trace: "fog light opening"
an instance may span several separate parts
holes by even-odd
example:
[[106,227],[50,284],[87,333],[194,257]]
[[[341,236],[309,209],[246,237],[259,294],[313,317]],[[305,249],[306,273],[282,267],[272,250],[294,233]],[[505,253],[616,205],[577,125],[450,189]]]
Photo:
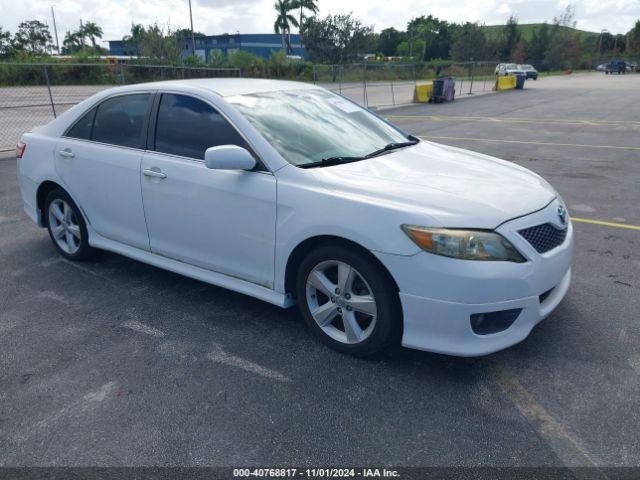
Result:
[[473,332],[479,335],[485,335],[497,333],[506,330],[515,322],[522,310],[523,309],[512,309],[508,310],[473,314],[470,317],[470,321]]

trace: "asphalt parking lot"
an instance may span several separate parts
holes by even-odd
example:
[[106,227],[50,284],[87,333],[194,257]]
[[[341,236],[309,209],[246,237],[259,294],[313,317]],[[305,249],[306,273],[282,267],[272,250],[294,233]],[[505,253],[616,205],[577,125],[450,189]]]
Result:
[[92,262],[74,264],[59,258],[45,231],[35,227],[22,211],[13,158],[0,160],[0,466],[37,465],[75,466],[286,465],[331,466],[594,466],[596,478],[604,478],[607,467],[640,466],[640,166],[640,76],[578,75],[527,83],[527,89],[469,98],[445,105],[416,105],[386,111],[382,114],[415,135],[505,158],[542,174],[559,190],[575,219],[576,245],[572,286],[562,305],[520,345],[485,358],[463,359],[400,349],[369,359],[355,359],[330,350],[313,340],[295,309],[286,310],[106,252]]

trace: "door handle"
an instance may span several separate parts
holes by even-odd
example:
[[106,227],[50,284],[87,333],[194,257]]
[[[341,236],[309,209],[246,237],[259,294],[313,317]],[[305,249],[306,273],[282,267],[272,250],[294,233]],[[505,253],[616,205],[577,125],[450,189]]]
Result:
[[57,153],[62,157],[65,158],[71,158],[75,157],[75,154],[68,148],[61,150]]
[[144,171],[143,169],[143,174],[148,177],[158,178],[160,179],[164,179],[168,176],[167,175],[158,170],[149,169],[145,169]]

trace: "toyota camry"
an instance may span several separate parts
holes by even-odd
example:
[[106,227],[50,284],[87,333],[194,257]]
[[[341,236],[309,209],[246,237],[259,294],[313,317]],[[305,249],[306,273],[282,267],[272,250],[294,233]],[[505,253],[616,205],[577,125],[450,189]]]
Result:
[[394,343],[423,350],[463,356],[484,355],[518,343],[561,302],[570,284],[573,230],[561,197],[542,177],[510,162],[414,137],[349,100],[317,86],[294,82],[235,78],[186,80],[132,85],[105,90],[76,105],[46,125],[23,135],[16,149],[20,187],[26,213],[48,232],[60,255],[74,261],[88,258],[100,248],[287,308],[297,304],[311,331],[322,341],[340,351],[361,356],[376,352]]

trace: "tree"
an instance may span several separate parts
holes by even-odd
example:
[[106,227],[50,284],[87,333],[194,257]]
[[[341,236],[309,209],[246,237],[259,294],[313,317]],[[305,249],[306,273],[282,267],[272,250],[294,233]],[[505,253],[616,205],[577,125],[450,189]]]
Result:
[[482,29],[477,23],[467,22],[458,28],[454,36],[454,42],[451,49],[451,55],[456,60],[463,61],[467,61],[471,59],[481,59],[485,57],[486,51],[486,38]]
[[80,39],[77,31],[67,31],[63,40],[63,46],[62,50],[65,55],[69,55],[82,50],[82,43]]
[[302,29],[304,25],[304,10],[308,10],[313,14],[317,14],[319,10],[317,4],[317,0],[295,0],[296,8],[300,8],[299,24],[299,28]]
[[318,19],[314,17],[307,19],[304,30],[304,43],[314,61],[337,64],[357,59],[361,54],[370,52],[374,45],[373,27],[364,25],[360,20],[355,18],[350,14],[329,15],[322,19]]
[[549,32],[549,26],[545,21],[540,28],[535,30],[530,41],[527,46],[527,55],[528,61],[536,64],[537,68],[541,69],[545,67],[544,58],[549,46],[550,39]]
[[[173,35],[180,39],[190,39],[191,37],[191,29],[184,28],[180,28],[173,32]],[[194,34],[194,38],[201,38],[206,36],[203,32],[194,31],[193,36]]]
[[626,39],[625,35],[620,34],[616,34],[614,38],[614,46],[613,51],[616,55],[619,54],[624,53],[626,49]]
[[386,56],[393,56],[397,54],[397,49],[402,40],[405,35],[401,32],[392,27],[382,30],[378,36],[376,50]]
[[136,32],[139,37],[138,50],[138,54],[153,61],[171,65],[176,65],[180,63],[182,48],[180,41],[173,32],[168,29],[166,31],[157,24],[153,24]]
[[96,52],[96,38],[102,38],[103,33],[102,28],[93,22],[86,22],[81,28],[80,33],[83,37],[89,37],[92,45],[94,56]]
[[574,67],[578,64],[581,53],[581,44],[579,36],[575,30],[575,9],[570,3],[559,17],[554,17],[553,23],[551,27],[549,45],[545,53],[545,63],[549,69],[561,69]]
[[509,56],[509,61],[517,64],[521,64],[525,62],[526,57],[527,45],[526,41],[521,39],[514,47],[511,51],[510,58]]
[[3,29],[0,25],[0,57],[7,57],[13,54],[14,50],[13,40],[11,32],[3,30]]
[[633,53],[640,53],[640,20],[637,20],[633,28],[626,34],[626,51]]
[[397,55],[404,57],[411,57],[416,60],[420,60],[411,54],[417,52],[420,58],[425,47],[425,43],[423,39],[418,38],[413,40],[413,45],[411,46],[409,41],[404,41],[399,44],[397,48]]
[[23,49],[34,55],[41,54],[46,54],[48,46],[52,40],[48,26],[38,20],[30,20],[19,23],[18,31],[15,35],[15,41],[18,46]]
[[287,54],[291,53],[290,38],[289,38],[291,26],[298,27],[299,25],[295,17],[289,13],[289,12],[298,7],[295,0],[277,0],[274,6],[277,13],[276,20],[274,24],[274,32],[277,34],[281,34],[282,38],[282,43],[283,49]]
[[[407,26],[408,31],[412,32],[413,48],[413,55],[425,61],[437,58],[448,58],[450,54],[450,50],[452,41],[452,29],[449,23],[431,15],[426,16],[422,16],[412,19]],[[420,41],[421,47],[417,48],[418,41]]]
[[[131,28],[131,34],[123,37],[124,47],[124,53],[128,55],[139,55],[139,47],[146,33],[145,27],[141,24],[136,24],[132,23]],[[190,29],[189,32],[190,35]]]
[[518,26],[517,16],[511,15],[503,29],[502,33],[504,42],[502,50],[500,57],[504,60],[510,59],[512,55],[512,52],[520,40],[521,36]]

